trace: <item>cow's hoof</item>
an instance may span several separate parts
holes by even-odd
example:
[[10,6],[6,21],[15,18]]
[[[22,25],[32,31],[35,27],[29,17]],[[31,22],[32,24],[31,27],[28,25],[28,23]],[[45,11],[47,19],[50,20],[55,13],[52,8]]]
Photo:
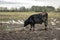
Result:
[[35,29],[32,30],[35,31]]
[[32,30],[31,28],[30,31]]
[[44,29],[47,30],[47,28]]

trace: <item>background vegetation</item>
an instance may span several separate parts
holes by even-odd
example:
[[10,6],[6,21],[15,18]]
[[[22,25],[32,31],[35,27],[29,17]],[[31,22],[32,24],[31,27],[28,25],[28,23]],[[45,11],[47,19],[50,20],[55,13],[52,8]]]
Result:
[[58,17],[59,19],[60,15],[60,7],[56,8],[55,8],[52,6],[33,6],[30,8],[25,8],[24,6],[22,7],[18,8],[20,9],[14,8],[9,9],[6,7],[0,7],[0,21],[4,21],[13,20],[20,20],[18,19],[26,20],[30,15],[40,12],[46,12],[44,11],[48,12],[50,18],[51,17]]
[[30,11],[37,12],[41,12],[45,11],[49,12],[53,11],[60,12],[60,7],[56,8],[52,6],[33,6],[30,8],[26,8],[23,6],[18,9],[19,8],[13,8],[9,9],[6,7],[0,7],[0,12],[32,12]]

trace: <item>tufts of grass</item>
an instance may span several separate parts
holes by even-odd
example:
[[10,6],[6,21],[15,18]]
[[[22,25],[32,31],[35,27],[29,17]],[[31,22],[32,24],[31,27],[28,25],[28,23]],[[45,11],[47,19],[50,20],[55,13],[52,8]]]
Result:
[[[27,19],[30,15],[36,14],[38,12],[0,12],[0,21],[4,21],[13,20],[11,19],[17,20],[22,19],[23,20]],[[48,12],[48,14],[49,18],[53,17],[54,18],[60,18],[60,13],[50,12]]]

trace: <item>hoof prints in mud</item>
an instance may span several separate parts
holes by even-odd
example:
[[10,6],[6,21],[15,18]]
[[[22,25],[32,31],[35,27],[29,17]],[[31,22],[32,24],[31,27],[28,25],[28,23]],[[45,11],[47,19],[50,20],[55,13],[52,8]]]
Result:
[[55,30],[50,30],[42,31],[44,30],[38,31],[22,31],[16,32],[12,31],[14,32],[4,33],[0,33],[0,40],[59,40],[60,38],[60,32],[59,31],[54,29]]
[[[37,30],[36,31],[29,31],[29,30],[27,30],[28,28],[26,30],[19,30],[19,31],[15,31],[16,32],[12,31],[12,32],[7,32],[7,33],[0,32],[0,40],[60,40],[60,21],[58,19],[59,23],[56,23],[56,25],[51,25],[51,24],[48,24],[48,27],[49,27],[48,30],[45,31],[45,30],[43,30],[44,28],[43,24],[42,25],[36,25],[36,28]],[[14,24],[13,25],[11,24],[12,25],[8,24],[9,27],[12,27],[12,29],[15,27],[15,28],[23,27],[23,26],[21,26],[20,24]],[[2,24],[3,27],[5,27],[7,24]],[[56,19],[55,19],[56,20]],[[51,22],[51,21],[50,22]],[[54,21],[55,22],[55,21]],[[8,28],[7,28],[8,29]],[[51,29],[50,28],[51,28]],[[27,31],[26,31],[27,30]]]

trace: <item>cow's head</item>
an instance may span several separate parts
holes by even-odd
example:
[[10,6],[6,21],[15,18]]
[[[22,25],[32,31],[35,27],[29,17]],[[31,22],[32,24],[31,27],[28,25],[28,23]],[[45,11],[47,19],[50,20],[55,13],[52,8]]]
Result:
[[24,27],[28,25],[28,21],[27,19],[24,23]]

